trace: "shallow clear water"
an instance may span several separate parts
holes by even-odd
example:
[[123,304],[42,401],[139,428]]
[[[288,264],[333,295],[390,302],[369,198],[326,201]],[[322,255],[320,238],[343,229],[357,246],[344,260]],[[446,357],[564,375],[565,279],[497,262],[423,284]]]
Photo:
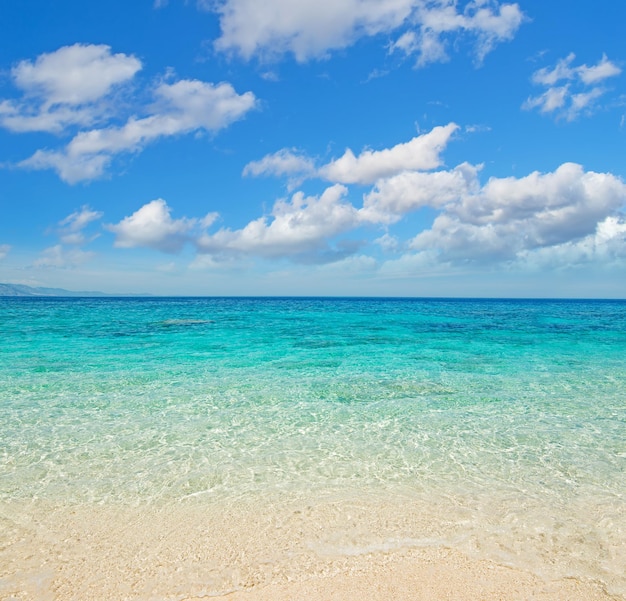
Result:
[[626,301],[572,301],[329,299],[51,299],[0,299],[0,501],[37,500],[68,503],[168,504],[191,498],[209,503],[289,495],[310,498],[368,495],[419,501],[445,500],[459,512],[446,518],[464,526],[456,531],[461,545],[514,564],[522,541],[535,541],[525,562],[540,571],[541,544],[577,556],[568,573],[605,580],[611,589],[625,595],[626,481]]

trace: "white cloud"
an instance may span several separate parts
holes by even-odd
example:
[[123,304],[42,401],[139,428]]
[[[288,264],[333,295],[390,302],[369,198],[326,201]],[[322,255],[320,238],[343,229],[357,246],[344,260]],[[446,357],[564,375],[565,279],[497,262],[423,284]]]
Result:
[[440,166],[442,162],[441,154],[454,133],[460,127],[453,123],[435,127],[429,132],[415,137],[408,142],[398,144],[390,148],[375,151],[369,149],[363,150],[357,157],[351,149],[347,149],[342,156],[317,169],[313,160],[295,149],[282,149],[259,160],[248,163],[244,168],[243,175],[250,176],[272,175],[280,177],[290,176],[290,186],[309,177],[318,177],[334,183],[351,184],[370,184],[380,180],[406,171],[417,170],[430,170]]
[[200,129],[214,132],[219,130],[240,118],[255,106],[255,98],[251,91],[239,96],[230,84],[224,83],[216,85],[195,80],[182,80],[172,84],[161,84],[156,90],[157,101],[155,114],[141,119],[131,118],[123,127],[112,127],[82,132],[73,138],[66,148],[66,156],[71,157],[81,157],[103,153],[110,154],[137,149],[156,138],[185,133]]
[[92,210],[85,204],[80,210],[74,212],[58,223],[61,227],[60,232],[61,243],[79,245],[87,241],[83,232],[84,228],[88,226],[91,222],[98,220],[103,216],[102,212]]
[[[332,176],[346,183],[373,183],[359,208],[348,200],[349,187],[337,182],[318,196],[306,196],[302,191],[276,202],[270,214],[253,220],[240,229],[221,228],[211,233],[207,231],[217,217],[212,213],[202,220],[192,218],[172,219],[169,208],[163,200],[152,201],[116,225],[106,227],[118,236],[114,244],[119,247],[145,246],[167,252],[177,252],[186,243],[194,245],[198,254],[192,265],[194,269],[215,269],[247,258],[288,259],[299,263],[323,264],[341,261],[357,254],[366,242],[354,236],[359,228],[381,228],[384,232],[372,242],[388,253],[408,249],[411,253],[381,269],[381,275],[394,277],[430,266],[450,268],[463,264],[527,264],[547,259],[598,260],[626,256],[625,233],[626,184],[616,175],[586,171],[579,165],[567,162],[551,173],[534,172],[524,177],[491,178],[483,185],[479,178],[482,167],[464,163],[447,170],[432,168],[441,163],[440,150],[458,126],[452,124],[386,150],[365,152],[346,163],[343,157],[315,173],[330,178],[328,166],[338,169]],[[399,238],[390,228],[409,214],[426,207],[437,212],[431,226],[419,232],[407,241]],[[257,174],[269,173],[288,174],[295,170],[287,151],[264,158],[247,169]]]
[[63,47],[54,52],[41,54],[34,62],[26,60],[19,62],[11,71],[13,83],[23,92],[23,98],[18,101],[0,101],[0,126],[16,132],[39,131],[59,133],[69,126],[91,124],[101,116],[106,107],[99,102],[116,87],[132,79],[142,66],[138,58],[120,53],[112,54],[109,46],[77,44]]
[[221,35],[215,44],[217,50],[237,53],[247,60],[258,54],[264,58],[273,58],[284,53],[293,53],[297,60],[302,61],[327,55],[328,51],[347,47],[361,36],[389,32],[401,25],[412,13],[414,0],[301,0],[297,2],[290,0],[268,0],[261,2],[254,0],[226,0],[219,5]]
[[511,40],[524,20],[524,15],[517,4],[503,4],[490,0],[479,0],[467,2],[463,11],[459,10],[456,2],[448,1],[427,0],[416,3],[416,12],[412,20],[416,23],[416,31],[405,32],[390,48],[391,52],[398,50],[408,55],[417,55],[417,66],[423,66],[436,62],[442,62],[448,59],[446,47],[451,35],[475,37],[475,56],[477,63],[481,63],[489,52],[500,42]]
[[601,261],[604,265],[611,265],[619,262],[623,265],[626,258],[626,221],[623,217],[615,216],[610,216],[597,224],[595,231],[580,240],[570,241],[557,245],[520,252],[520,257],[527,266],[537,269],[542,269],[573,265],[582,265],[589,263]]
[[587,265],[622,268],[626,266],[626,220],[619,216],[611,216],[598,223],[594,232],[579,240],[565,242],[557,245],[522,251],[519,255],[520,261],[526,269],[545,271],[574,266],[579,267]]
[[99,111],[95,106],[79,107],[58,106],[44,108],[40,105],[36,106],[28,106],[24,104],[5,100],[0,102],[0,126],[16,133],[37,132],[45,132],[59,134],[71,126],[86,126],[92,124],[97,118]]
[[262,217],[252,221],[239,231],[223,228],[211,234],[205,231],[217,218],[216,214],[210,213],[203,219],[188,218],[172,219],[169,208],[164,200],[158,199],[146,204],[134,213],[117,224],[105,225],[106,229],[116,235],[115,246],[121,248],[146,247],[169,253],[179,252],[186,243],[194,244],[199,254],[189,266],[194,269],[220,268],[226,263],[248,257],[280,258],[284,257],[307,263],[324,263],[339,260],[352,254],[359,244],[342,241],[333,246],[328,243],[334,236],[354,228],[359,222],[358,212],[345,198],[347,190],[344,186],[334,185],[326,190],[318,197],[307,197],[301,192],[294,194],[291,200],[280,200],[275,203],[270,218]]
[[28,95],[44,98],[47,104],[66,104],[77,105],[95,101],[108,93],[113,86],[131,79],[141,68],[141,62],[134,57],[119,53],[112,56],[110,47],[105,45],[88,45],[77,44],[60,48],[54,52],[40,55],[35,62],[23,61],[11,70],[16,85]]
[[[406,31],[397,40],[390,45],[390,51],[401,51],[407,55],[412,54],[420,50],[420,41],[417,34],[413,31]],[[445,58],[445,52],[442,52],[441,58]]]
[[420,233],[411,241],[410,246],[415,250],[436,251],[441,260],[456,262],[486,261],[491,262],[508,261],[523,257],[528,253],[540,249],[575,243],[594,233],[600,223],[616,216],[618,211],[626,205],[626,184],[612,174],[585,172],[580,165],[565,163],[552,173],[543,174],[536,172],[522,178],[491,178],[485,186],[448,204],[435,220],[431,228]]
[[158,113],[179,121],[176,132],[202,128],[213,132],[218,131],[239,119],[247,112],[253,109],[257,103],[253,92],[248,92],[238,95],[230,83],[224,82],[217,84],[208,83],[196,80],[182,80],[172,84],[161,84],[156,90]]
[[592,105],[594,101],[604,94],[604,90],[599,88],[595,88],[588,92],[575,94],[571,95],[571,107],[569,112],[573,119],[584,109]]
[[296,181],[315,172],[315,168],[314,161],[302,153],[295,149],[281,149],[275,153],[266,155],[262,159],[248,163],[243,170],[243,176],[258,176],[271,175],[281,177],[288,176],[292,178]]
[[569,92],[569,86],[560,86],[558,87],[552,87],[541,95],[527,99],[523,106],[524,109],[529,110],[537,107],[543,114],[553,112],[564,107],[570,95]]
[[92,223],[98,220],[103,216],[102,212],[92,210],[89,206],[85,205],[79,209],[75,211],[60,221],[54,231],[58,234],[61,243],[52,246],[44,250],[39,258],[33,263],[33,267],[40,268],[57,268],[61,269],[77,267],[87,262],[94,256],[93,252],[81,250],[80,246],[92,241],[100,235],[96,233],[87,237],[83,231]]
[[185,243],[193,239],[193,231],[200,227],[208,227],[218,216],[214,213],[210,213],[203,219],[190,218],[172,219],[170,215],[171,210],[163,199],[158,199],[147,203],[130,216],[126,217],[117,224],[109,224],[104,227],[116,235],[115,246],[121,248],[144,247],[152,248],[167,253],[175,253],[180,251]]
[[76,183],[80,181],[95,179],[103,175],[112,158],[110,155],[103,155],[69,156],[66,152],[58,151],[37,150],[32,156],[18,163],[17,166],[24,169],[39,170],[54,169],[62,180],[70,184]]
[[38,151],[31,157],[19,163],[19,167],[39,170],[53,168],[63,180],[69,183],[93,179],[102,175],[115,154],[141,150],[144,146],[161,137],[184,134],[200,130],[216,132],[242,117],[256,106],[256,97],[250,92],[238,95],[230,83],[211,84],[195,80],[181,80],[172,84],[161,83],[155,91],[156,100],[153,114],[143,118],[131,117],[122,127],[110,127],[80,132],[60,151]]
[[260,74],[261,78],[265,80],[265,81],[276,82],[280,81],[280,77],[279,76],[275,71],[269,70],[261,73]]
[[584,65],[578,68],[578,75],[584,84],[591,85],[608,78],[621,74],[621,69],[615,64],[608,60],[607,56],[604,54],[601,60],[597,65],[589,67]]
[[428,170],[433,169],[441,165],[441,153],[445,148],[452,135],[458,128],[457,124],[451,123],[445,126],[439,126],[427,133],[416,137],[406,143],[399,144],[391,148],[378,151],[364,150],[358,157],[349,149],[339,158],[320,168],[319,173],[322,177],[332,182],[370,184],[381,178],[391,176],[407,170]]
[[360,222],[357,209],[345,199],[348,190],[343,186],[337,184],[327,189],[318,197],[307,197],[301,192],[294,194],[291,201],[283,200],[276,202],[272,211],[271,218],[261,217],[249,223],[243,228],[239,230],[222,229],[213,234],[204,234],[197,242],[199,252],[217,256],[250,255],[272,258],[288,257],[311,262],[330,262],[351,254],[352,249],[347,247],[330,248],[328,241],[335,236],[353,228]]
[[467,125],[464,127],[464,131],[471,134],[474,133],[478,133],[489,132],[493,130],[490,126],[482,124],[474,124],[472,125]]
[[[601,267],[618,267],[622,270],[626,265],[626,219],[620,216],[610,216],[597,223],[593,232],[581,239],[567,241],[560,244],[530,248],[523,248],[508,260],[508,267],[526,271],[550,271],[577,268],[591,265],[595,268]],[[481,269],[476,263],[480,261],[484,263],[483,268],[489,268],[491,263],[497,263],[509,255],[510,250],[503,241],[496,236],[494,229],[488,231],[478,232],[471,244],[477,245],[485,244],[492,253],[499,249],[501,253],[499,257],[486,252],[481,256],[471,252],[466,255],[447,254],[443,255],[436,246],[425,248],[418,248],[395,259],[385,261],[378,270],[379,275],[388,278],[430,278],[445,275],[469,275],[467,262],[471,261],[476,269]],[[497,271],[498,277],[502,276],[502,271]]]
[[4,259],[7,255],[9,252],[11,248],[11,246],[7,244],[3,244],[1,245],[0,246],[0,260]]
[[399,221],[405,214],[418,210],[423,207],[430,207],[440,209],[449,204],[457,201],[478,186],[477,177],[478,168],[465,163],[452,170],[425,173],[413,171],[404,172],[389,178],[378,181],[372,191],[365,195],[363,208],[360,213],[364,219],[372,222],[389,224]]
[[534,84],[545,86],[549,89],[539,95],[529,97],[521,107],[526,110],[539,109],[540,113],[547,114],[551,113],[559,117],[571,121],[577,118],[584,112],[591,113],[595,102],[609,90],[599,85],[604,80],[621,74],[621,69],[604,55],[596,65],[589,66],[585,65],[573,66],[575,56],[572,52],[564,59],[559,60],[553,68],[543,68],[536,71],[531,78]]
[[387,252],[393,252],[397,251],[401,247],[400,242],[398,238],[389,234],[390,233],[385,233],[384,235],[374,240],[374,243],[380,245],[381,249]]
[[65,249],[60,243],[44,250],[40,258],[33,262],[33,266],[39,268],[49,268],[70,269],[83,264],[93,257],[93,253],[84,251],[78,248],[73,248],[69,250]]
[[227,81],[216,84],[194,80],[180,80],[173,83],[162,82],[152,91],[153,101],[150,106],[116,102],[115,92],[130,81],[142,67],[141,62],[133,56],[112,53],[110,46],[75,44],[41,55],[33,61],[21,61],[11,71],[13,84],[24,93],[20,100],[0,100],[0,126],[15,132],[39,131],[73,136],[65,147],[54,149],[38,149],[28,158],[17,163],[17,167],[35,170],[53,169],[65,182],[74,183],[102,176],[117,153],[140,151],[148,144],[160,138],[200,131],[215,133],[239,119],[256,106],[256,98],[250,91],[239,95]]
[[575,78],[576,70],[570,66],[575,58],[575,53],[571,53],[564,59],[560,59],[552,69],[545,67],[534,72],[531,79],[533,83],[548,86],[553,86],[558,82],[564,80],[571,80]]
[[265,59],[273,59],[291,52],[299,62],[326,57],[331,51],[348,47],[361,38],[392,33],[401,28],[406,28],[391,48],[410,54],[417,53],[419,65],[446,59],[445,47],[451,36],[460,34],[472,36],[476,41],[475,53],[479,62],[499,42],[511,39],[524,19],[518,4],[501,4],[495,0],[474,0],[465,2],[463,10],[459,8],[457,0],[298,0],[267,0],[261,3],[255,0],[223,0],[219,2],[199,2],[207,8],[220,14],[221,36],[214,44],[219,51],[235,53],[248,60],[255,56]]
[[74,232],[81,230],[87,225],[93,221],[100,219],[104,214],[101,212],[91,210],[89,206],[85,205],[79,210],[72,213],[61,221],[58,223],[62,226],[66,227],[69,231]]
[[553,69],[545,68],[540,69],[533,74],[532,79],[533,83],[549,86],[553,86],[560,81],[565,80],[580,80],[583,84],[592,85],[597,83],[605,79],[619,75],[621,73],[621,69],[609,60],[605,53],[597,64],[590,67],[584,64],[577,67],[571,66],[575,58],[575,53],[571,53],[564,59],[560,59]]

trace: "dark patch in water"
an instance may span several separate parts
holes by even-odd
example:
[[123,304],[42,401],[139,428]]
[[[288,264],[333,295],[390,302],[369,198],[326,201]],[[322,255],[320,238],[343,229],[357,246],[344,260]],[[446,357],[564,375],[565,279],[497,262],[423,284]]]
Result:
[[201,325],[206,325],[216,323],[212,320],[198,319],[168,319],[157,323],[163,327],[179,327]]

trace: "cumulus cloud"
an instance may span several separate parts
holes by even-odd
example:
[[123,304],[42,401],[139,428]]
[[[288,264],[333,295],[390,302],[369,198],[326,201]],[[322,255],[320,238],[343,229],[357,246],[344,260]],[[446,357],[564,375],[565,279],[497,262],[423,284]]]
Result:
[[[15,132],[40,131],[74,135],[65,146],[57,149],[39,149],[28,158],[17,163],[18,167],[35,170],[54,169],[62,179],[70,184],[103,176],[116,154],[140,151],[148,144],[160,138],[200,131],[215,133],[239,119],[256,106],[256,98],[250,91],[239,95],[229,82],[215,84],[196,80],[180,80],[172,83],[160,82],[152,92],[152,104],[132,107],[137,112],[125,118],[113,105],[110,95],[114,89],[127,82],[138,72],[142,65],[136,58],[122,54],[112,54],[109,46],[77,45],[62,48],[53,53],[40,55],[34,62],[22,61],[12,71],[13,81],[25,94],[21,101],[0,100],[0,125]],[[96,122],[102,126],[89,129]]]
[[272,176],[283,177],[287,176],[289,180],[289,187],[292,188],[308,176],[315,174],[315,165],[313,160],[301,152],[295,149],[281,149],[275,153],[269,154],[257,161],[253,161],[249,163],[243,168],[243,176]]
[[331,248],[328,240],[341,233],[354,228],[359,222],[358,210],[345,199],[348,190],[343,186],[337,184],[325,190],[320,196],[306,196],[301,192],[294,194],[291,200],[281,200],[275,203],[270,217],[262,217],[250,222],[243,228],[239,230],[222,229],[213,234],[204,234],[197,242],[199,252],[216,256],[251,255],[272,258],[288,257],[310,262],[329,262],[348,255],[354,250],[346,246]]
[[1,244],[0,247],[0,260],[4,259],[7,255],[9,252],[11,248],[11,246],[7,244]]
[[217,218],[217,214],[209,213],[204,219],[188,218],[172,219],[170,209],[164,200],[158,199],[150,202],[116,224],[109,224],[104,227],[116,235],[114,246],[121,248],[146,247],[169,253],[177,253],[187,243],[194,244],[200,256],[193,263],[194,268],[214,267],[225,262],[247,257],[279,258],[286,257],[300,262],[317,263],[331,262],[345,257],[355,252],[360,243],[340,241],[332,247],[329,242],[334,236],[354,228],[359,222],[358,210],[345,199],[348,190],[339,184],[326,189],[320,196],[306,196],[301,192],[294,194],[290,200],[280,200],[275,203],[271,215],[253,220],[240,230],[222,228],[213,233],[206,232]]
[[15,132],[40,131],[60,133],[68,126],[90,124],[100,118],[105,107],[100,101],[112,92],[114,88],[127,82],[143,67],[136,57],[120,53],[112,55],[110,46],[76,44],[63,47],[54,52],[41,54],[35,61],[23,60],[11,69],[11,77],[15,86],[22,91],[23,97],[16,101],[5,100],[0,103],[0,126]]
[[134,57],[119,53],[112,56],[110,47],[105,45],[90,45],[77,44],[60,48],[56,52],[42,54],[33,62],[26,60],[19,63],[12,70],[12,75],[15,82],[26,94],[45,98],[47,104],[69,104],[76,105],[94,101],[107,94],[112,87],[133,77],[141,68],[141,62]]
[[441,166],[441,153],[445,148],[452,135],[459,128],[454,122],[450,124],[433,128],[430,132],[416,137],[406,143],[399,144],[391,148],[378,151],[364,150],[358,157],[349,149],[339,158],[320,168],[319,172],[322,177],[332,182],[345,183],[371,184],[383,177],[388,177],[407,170],[429,170]]
[[179,252],[186,243],[193,239],[192,232],[199,227],[208,227],[218,215],[211,213],[202,219],[190,218],[172,219],[170,215],[171,210],[163,199],[156,199],[146,204],[131,215],[126,217],[116,224],[109,224],[104,227],[116,235],[115,246],[120,248],[147,247],[169,253]]
[[426,173],[413,171],[404,172],[389,178],[379,180],[371,191],[365,195],[361,214],[363,218],[374,223],[390,224],[399,221],[405,215],[425,207],[440,209],[449,204],[457,201],[478,187],[477,172],[477,167],[465,163],[452,170],[446,170]]
[[224,0],[217,8],[220,15],[221,35],[215,44],[217,50],[237,53],[247,60],[258,54],[263,58],[273,58],[285,53],[292,53],[299,62],[326,56],[329,51],[346,47],[362,36],[392,31],[408,19],[413,11],[414,0],[303,0],[296,2],[289,0],[270,0],[261,3],[255,0]]
[[453,36],[465,35],[475,40],[475,56],[479,62],[498,43],[512,38],[524,19],[518,4],[502,3],[492,0],[469,0],[460,4],[455,0],[302,0],[295,2],[288,0],[268,0],[262,3],[252,0],[223,0],[219,3],[204,1],[199,4],[220,14],[221,35],[214,45],[220,51],[235,53],[248,60],[255,56],[265,60],[277,58],[286,53],[292,53],[299,62],[327,56],[331,51],[348,47],[361,38],[402,31],[391,48],[409,54],[416,54],[420,65],[447,59],[446,49]]
[[229,83],[212,84],[194,80],[182,80],[172,84],[162,83],[155,91],[156,101],[153,114],[143,118],[132,117],[121,127],[112,126],[78,133],[62,150],[54,151],[39,150],[29,158],[19,163],[20,167],[38,170],[51,168],[55,170],[63,180],[69,183],[92,179],[102,175],[115,154],[140,150],[152,141],[162,137],[183,134],[200,130],[216,132],[242,117],[256,105],[256,97],[250,92],[239,95]]
[[581,265],[600,261],[607,266],[622,261],[626,260],[626,219],[620,216],[609,216],[597,224],[594,232],[579,240],[565,242],[561,244],[520,252],[520,257],[527,266],[534,268],[549,268],[560,267],[564,265]]
[[542,114],[551,114],[570,121],[575,119],[584,113],[592,112],[596,101],[609,90],[600,83],[610,78],[621,74],[621,69],[604,55],[596,65],[589,66],[585,65],[574,66],[575,55],[572,53],[565,58],[558,61],[554,67],[547,67],[537,70],[531,77],[533,84],[548,88],[541,94],[529,97],[522,106],[526,110],[538,109]]
[[210,131],[218,131],[240,117],[254,106],[255,98],[251,92],[239,96],[230,84],[224,83],[216,85],[195,80],[184,80],[171,84],[161,84],[155,91],[157,101],[154,114],[144,118],[130,118],[124,126],[99,129],[78,133],[66,147],[66,155],[73,157],[91,156],[103,153],[111,154],[123,151],[134,150],[159,137],[184,133],[199,129]]
[[[383,231],[373,242],[386,252],[410,251],[409,255],[395,263],[399,273],[427,265],[452,267],[465,264],[526,264],[541,259],[601,260],[626,254],[625,235],[626,183],[613,174],[586,171],[579,164],[565,163],[550,173],[535,172],[523,177],[493,177],[483,184],[480,179],[482,166],[463,163],[451,169],[441,169],[441,150],[458,126],[451,124],[387,149],[346,154],[314,172],[317,177],[336,181],[319,195],[306,195],[300,191],[275,203],[270,214],[252,220],[239,230],[225,227],[210,232],[217,216],[211,213],[204,219],[187,218],[173,219],[164,200],[154,200],[117,224],[105,227],[116,235],[117,247],[147,247],[175,253],[188,243],[199,253],[193,268],[212,268],[243,259],[287,259],[298,262],[322,264],[345,260],[361,251],[365,243],[354,234],[361,228],[375,228]],[[256,174],[273,173],[288,176],[303,165],[310,169],[309,162],[298,154],[285,151],[248,165],[247,171]],[[424,207],[435,213],[431,225],[402,240],[391,227]],[[349,184],[369,185],[360,205],[349,198]]]
[[447,205],[435,220],[431,228],[420,233],[411,240],[410,247],[416,250],[435,250],[442,261],[454,262],[509,261],[523,257],[525,253],[579,241],[594,233],[600,224],[608,218],[617,218],[619,211],[626,203],[626,184],[613,174],[585,172],[579,164],[565,163],[554,172],[545,174],[536,172],[522,178],[491,178],[485,185]]
[[441,155],[454,133],[460,128],[454,122],[444,126],[434,127],[431,131],[415,137],[408,142],[398,144],[390,148],[378,150],[365,149],[357,157],[351,149],[347,149],[342,156],[316,169],[314,161],[303,153],[293,149],[284,149],[247,164],[242,173],[248,176],[272,175],[280,177],[288,176],[291,184],[302,181],[308,177],[318,177],[334,183],[351,184],[371,184],[383,178],[387,178],[406,171],[421,171],[434,169],[442,165]]

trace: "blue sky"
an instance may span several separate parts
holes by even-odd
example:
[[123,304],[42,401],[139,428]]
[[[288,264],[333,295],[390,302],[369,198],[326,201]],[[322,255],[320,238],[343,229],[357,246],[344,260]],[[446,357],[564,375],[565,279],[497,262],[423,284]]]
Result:
[[626,297],[626,45],[623,40],[626,3],[607,0],[566,2],[473,0],[154,0],[91,2],[73,0],[9,0],[0,4],[0,281],[106,292],[199,295],[368,295],[381,296]]

